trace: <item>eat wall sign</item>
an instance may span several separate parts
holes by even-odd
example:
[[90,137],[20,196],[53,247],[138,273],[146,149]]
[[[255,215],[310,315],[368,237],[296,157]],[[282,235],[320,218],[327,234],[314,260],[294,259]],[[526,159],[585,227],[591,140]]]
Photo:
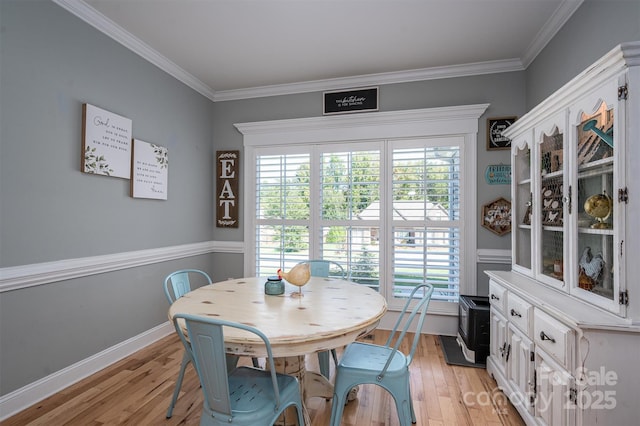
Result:
[[221,227],[238,228],[238,217],[239,210],[238,199],[239,177],[239,151],[216,151],[216,227]]

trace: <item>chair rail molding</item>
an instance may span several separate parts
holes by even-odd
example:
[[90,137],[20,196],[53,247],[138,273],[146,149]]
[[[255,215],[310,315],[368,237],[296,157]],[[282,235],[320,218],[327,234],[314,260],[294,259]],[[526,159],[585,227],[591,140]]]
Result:
[[504,264],[511,264],[512,258],[511,250],[507,249],[478,249],[476,253],[477,259],[477,263]]
[[0,268],[0,293],[66,280],[131,268],[195,256],[217,252],[222,253],[237,253],[242,254],[244,250],[244,242],[214,241],[208,241],[188,244],[103,255],[41,263]]

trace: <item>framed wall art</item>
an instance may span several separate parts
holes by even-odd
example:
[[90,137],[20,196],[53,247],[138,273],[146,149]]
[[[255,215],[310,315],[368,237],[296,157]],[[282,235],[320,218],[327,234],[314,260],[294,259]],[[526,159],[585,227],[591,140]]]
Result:
[[517,120],[516,115],[507,117],[487,118],[487,150],[507,150],[511,148],[511,140],[503,135],[501,133]]
[[83,107],[81,171],[85,173],[103,175],[129,179],[131,174],[132,120],[91,105],[84,103]]
[[131,196],[135,198],[142,198],[163,200],[167,200],[168,188],[168,148],[140,140],[136,139],[133,142],[132,170],[131,183]]

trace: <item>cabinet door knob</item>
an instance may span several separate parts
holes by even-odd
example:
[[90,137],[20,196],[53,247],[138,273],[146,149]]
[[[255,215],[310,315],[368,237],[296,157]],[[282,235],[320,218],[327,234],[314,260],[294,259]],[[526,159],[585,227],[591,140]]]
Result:
[[512,308],[510,312],[511,316],[513,316],[521,318],[522,316],[522,315],[513,309]]
[[499,300],[501,299],[493,294],[491,294],[491,299],[494,300]]
[[556,342],[554,338],[548,335],[543,331],[541,331],[540,334],[540,339],[543,341],[547,340],[553,343],[555,343]]

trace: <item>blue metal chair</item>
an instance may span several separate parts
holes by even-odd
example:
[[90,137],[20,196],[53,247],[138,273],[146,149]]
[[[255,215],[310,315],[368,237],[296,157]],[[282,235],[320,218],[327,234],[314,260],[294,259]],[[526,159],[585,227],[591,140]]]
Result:
[[[391,394],[395,401],[400,425],[407,426],[411,423],[416,423],[416,419],[410,392],[410,378],[409,367],[413,359],[425,318],[429,302],[433,292],[433,286],[426,284],[422,284],[415,287],[405,305],[385,345],[383,346],[359,342],[355,342],[348,345],[337,367],[330,426],[339,426],[348,393],[355,386],[362,384],[375,384],[381,386]],[[409,354],[405,355],[398,349],[403,340],[408,329],[415,322],[415,333]],[[424,291],[423,296],[409,313],[409,306],[417,292],[422,289]],[[397,338],[396,337],[407,313],[409,314]]]
[[[308,263],[310,267],[311,276],[320,277],[327,277],[334,276],[345,280],[345,275],[344,268],[338,263],[334,261],[324,260],[309,260],[301,263]],[[317,353],[320,371],[322,375],[328,379],[330,378],[329,351],[322,351]],[[338,365],[337,353],[335,349],[331,349],[330,352],[336,366]]]
[[[184,269],[173,272],[164,279],[164,288],[165,294],[170,305],[176,300],[192,290],[190,278],[190,274],[192,275],[199,276],[199,279],[206,284],[211,284],[212,280],[206,272],[195,269]],[[171,418],[182,384],[185,372],[187,366],[192,360],[188,352],[184,351],[179,374],[170,405],[165,418]],[[237,357],[230,357],[229,362],[231,367],[235,367],[238,361]],[[259,365],[258,360],[253,357],[253,365],[258,368]]]
[[[231,424],[252,426],[261,425],[272,425],[287,407],[296,406],[298,425],[304,425],[300,386],[296,377],[276,372],[271,346],[267,337],[258,329],[242,324],[206,317],[178,313],[174,318],[174,324],[183,343],[186,351],[190,352],[203,390],[204,399],[200,425],[227,425]],[[256,334],[264,343],[267,354],[268,371],[246,366],[238,367],[227,373],[224,337],[224,329],[232,327]],[[186,328],[188,340],[180,324],[183,321]]]

